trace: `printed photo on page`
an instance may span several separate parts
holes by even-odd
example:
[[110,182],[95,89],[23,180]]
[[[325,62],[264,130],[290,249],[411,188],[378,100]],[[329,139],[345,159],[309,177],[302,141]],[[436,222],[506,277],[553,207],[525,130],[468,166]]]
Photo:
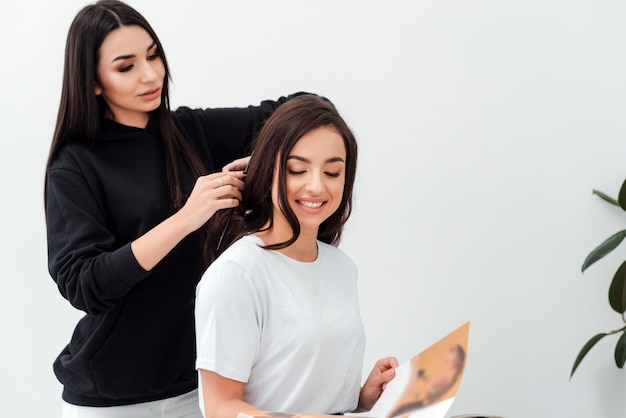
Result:
[[396,376],[389,384],[371,411],[361,414],[349,414],[354,416],[387,417],[436,418],[443,418],[452,404],[459,388],[463,374],[467,356],[469,329],[469,321],[463,325],[401,365],[396,370]]

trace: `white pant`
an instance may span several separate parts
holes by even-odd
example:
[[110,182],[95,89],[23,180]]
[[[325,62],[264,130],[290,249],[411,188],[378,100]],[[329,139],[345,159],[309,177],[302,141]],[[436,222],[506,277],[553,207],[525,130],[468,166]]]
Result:
[[79,406],[63,402],[62,418],[202,418],[202,414],[199,407],[198,390],[194,391],[175,397],[162,400],[129,405],[108,407],[95,407]]

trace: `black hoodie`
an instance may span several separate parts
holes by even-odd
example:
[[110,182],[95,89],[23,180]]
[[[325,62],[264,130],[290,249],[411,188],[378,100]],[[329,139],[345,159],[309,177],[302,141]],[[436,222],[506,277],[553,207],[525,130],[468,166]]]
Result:
[[[173,214],[166,176],[165,159],[161,136],[152,122],[142,130],[105,120],[95,141],[89,144],[69,142],[59,150],[48,172],[47,189],[47,223],[49,270],[61,293],[72,305],[87,313],[78,323],[71,339],[54,363],[54,371],[64,387],[63,399],[72,404],[92,406],[124,405],[167,398],[188,392],[198,387],[195,366],[194,302],[195,288],[206,266],[202,260],[200,234],[196,232],[184,239],[149,273],[137,263],[130,249],[131,242]],[[196,110],[181,108],[173,112],[177,125],[196,150],[209,172],[219,171],[225,164],[245,154],[247,145],[264,120],[285,98],[275,101],[264,101],[257,107]],[[182,190],[189,194],[196,180],[185,164],[180,164]]]

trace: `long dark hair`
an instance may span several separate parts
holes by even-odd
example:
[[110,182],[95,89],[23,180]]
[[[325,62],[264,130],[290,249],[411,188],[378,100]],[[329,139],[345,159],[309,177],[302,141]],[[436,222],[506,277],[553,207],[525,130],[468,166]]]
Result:
[[[165,54],[157,35],[144,17],[129,5],[116,0],[101,0],[80,10],[72,22],[67,36],[61,97],[56,124],[46,168],[46,184],[48,170],[58,151],[64,143],[73,141],[87,143],[93,141],[103,119],[110,111],[103,97],[95,95],[94,88],[99,82],[98,67],[101,46],[106,36],[111,32],[123,26],[137,25],[147,31],[155,43],[161,57],[165,70],[160,106],[150,113],[161,134],[165,149],[167,176],[173,208],[180,208],[184,200],[184,196],[180,183],[177,153],[180,153],[195,176],[206,174],[206,169],[190,144],[175,125],[170,109],[168,92],[170,75]],[[44,193],[44,201],[47,208],[46,191]]]
[[[217,213],[210,222],[210,228],[205,247],[205,254],[211,262],[226,248],[238,239],[247,234],[262,231],[269,221],[269,227],[273,226],[273,206],[271,192],[274,173],[277,169],[278,181],[278,206],[292,229],[292,237],[285,242],[268,245],[265,249],[279,249],[287,247],[296,241],[300,233],[300,225],[287,200],[285,175],[287,159],[290,151],[298,140],[308,132],[323,126],[329,126],[335,129],[343,139],[346,151],[345,183],[341,203],[337,210],[319,226],[318,240],[333,245],[338,245],[344,225],[351,214],[353,187],[356,172],[357,154],[357,145],[355,137],[332,103],[316,95],[306,94],[294,98],[279,106],[264,124],[253,144],[253,155],[250,161],[245,188],[240,205],[231,211],[222,211]],[[220,248],[216,248],[227,217],[231,218]]]

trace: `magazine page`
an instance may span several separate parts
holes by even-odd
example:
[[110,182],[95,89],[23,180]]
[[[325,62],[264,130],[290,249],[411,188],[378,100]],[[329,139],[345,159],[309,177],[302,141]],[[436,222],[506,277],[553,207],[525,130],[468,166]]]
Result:
[[390,381],[385,390],[370,412],[363,414],[349,414],[353,415],[379,417],[389,417],[410,416],[414,418],[435,418],[444,417],[452,403],[460,386],[464,370],[468,346],[469,328],[469,321],[437,342],[400,365],[396,370],[396,376]]

